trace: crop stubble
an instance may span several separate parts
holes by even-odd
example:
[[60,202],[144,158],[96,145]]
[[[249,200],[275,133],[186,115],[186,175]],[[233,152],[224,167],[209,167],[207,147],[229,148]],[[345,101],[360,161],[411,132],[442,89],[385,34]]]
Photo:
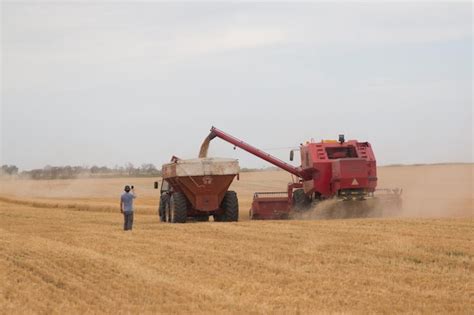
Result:
[[[46,187],[45,182],[17,181],[2,186],[0,205],[0,313],[7,313],[134,312],[202,313],[209,312],[259,312],[270,313],[330,311],[375,312],[473,313],[473,258],[474,222],[472,214],[472,183],[462,181],[473,179],[462,175],[472,166],[426,166],[417,168],[384,168],[379,175],[383,184],[402,184],[404,174],[416,175],[404,188],[408,206],[413,209],[403,218],[377,219],[326,220],[219,223],[212,222],[181,225],[159,224],[155,214],[156,192],[144,185],[151,179],[132,180],[140,194],[134,232],[126,233],[120,230],[122,218],[118,212],[113,213],[123,179],[63,181],[51,181],[42,193],[38,187]],[[287,177],[280,172],[242,173],[241,181],[234,184],[244,204],[250,205],[252,190],[280,188]],[[425,190],[434,191],[442,186],[429,181],[442,176],[445,183],[457,182],[469,186],[436,195],[433,203]],[[423,189],[417,186],[421,181],[417,176],[428,180]],[[440,202],[447,211],[432,205]],[[405,218],[410,216],[443,218]]]

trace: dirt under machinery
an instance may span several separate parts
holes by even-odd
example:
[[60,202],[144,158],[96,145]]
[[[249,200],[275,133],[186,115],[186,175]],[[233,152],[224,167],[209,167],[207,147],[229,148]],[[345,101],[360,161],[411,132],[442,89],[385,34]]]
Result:
[[[208,142],[217,137],[262,159],[288,172],[293,175],[293,181],[289,183],[286,192],[255,192],[250,214],[250,219],[288,219],[292,214],[305,211],[316,203],[329,199],[338,199],[345,202],[344,206],[355,216],[367,215],[368,210],[377,216],[382,214],[381,211],[398,211],[401,207],[401,189],[387,189],[377,190],[377,173],[375,156],[370,143],[353,140],[346,141],[343,135],[339,135],[339,140],[326,140],[319,142],[307,142],[300,145],[301,166],[296,167],[281,160],[255,147],[216,128],[212,127],[207,139]],[[290,153],[290,159],[292,162],[294,155],[293,149]]]

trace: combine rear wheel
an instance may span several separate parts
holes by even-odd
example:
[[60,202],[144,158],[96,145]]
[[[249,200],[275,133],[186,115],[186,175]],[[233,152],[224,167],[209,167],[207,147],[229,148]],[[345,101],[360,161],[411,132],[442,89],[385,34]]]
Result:
[[170,218],[169,219],[170,222],[175,223],[185,223],[187,218],[187,213],[188,203],[186,198],[184,194],[180,192],[175,192],[171,197],[169,209],[170,209],[169,214]]
[[306,195],[303,189],[296,189],[293,193],[293,205],[295,210],[306,210],[310,207],[311,203],[311,199]]
[[214,216],[214,220],[220,222],[234,222],[238,221],[239,213],[238,199],[237,196],[236,192],[232,191],[227,191],[221,204],[221,209],[223,209],[225,213],[219,214],[215,214]]

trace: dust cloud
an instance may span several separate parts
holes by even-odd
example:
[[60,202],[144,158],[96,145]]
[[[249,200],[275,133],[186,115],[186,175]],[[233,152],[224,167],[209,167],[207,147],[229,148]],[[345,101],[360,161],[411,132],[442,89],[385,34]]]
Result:
[[292,218],[305,220],[322,219],[337,219],[360,218],[370,218],[393,217],[400,216],[402,211],[402,200],[398,198],[392,198],[369,198],[365,200],[352,200],[348,201],[337,199],[330,199],[314,203],[312,207],[308,210],[295,212]]
[[326,200],[313,205],[309,210],[302,212],[296,212],[293,217],[297,219],[325,219],[379,217],[386,218],[394,217],[405,218],[439,218],[474,217],[473,195],[473,179],[474,164],[444,164],[441,165],[399,166],[378,168],[379,188],[401,188],[403,192],[399,202],[392,196],[387,196],[376,192],[375,197],[362,201]]
[[0,185],[1,189],[0,196],[8,198],[36,198],[54,200],[82,200],[87,201],[92,199],[97,201],[115,199],[122,193],[124,185],[134,185],[141,193],[145,187],[147,191],[152,189],[152,178],[100,178],[88,176],[82,176],[72,179],[63,179],[43,180],[27,179],[23,178],[19,179],[0,179]]
[[138,198],[137,207],[140,213],[144,213],[151,214],[156,212],[157,197],[152,178],[105,178],[84,177],[75,179],[36,180],[28,179],[0,179],[0,202],[6,202],[12,204],[31,206],[39,208],[64,208],[75,210],[97,212],[118,212],[119,202],[119,198],[123,191],[124,184],[134,185],[137,191],[139,199]]
[[439,165],[429,165],[393,167],[387,167],[379,168],[379,183],[378,187],[396,187],[403,188],[402,201],[402,208],[398,216],[403,217],[422,217],[426,218],[443,217],[474,217],[473,202],[473,179],[474,164],[441,164]]
[[474,215],[472,205],[472,200],[463,199],[453,200],[437,198],[431,200],[428,198],[402,197],[400,202],[375,198],[361,201],[346,201],[334,199],[325,200],[314,204],[309,210],[295,212],[292,216],[293,219],[307,220],[322,219],[372,218],[431,218],[454,217],[471,217]]

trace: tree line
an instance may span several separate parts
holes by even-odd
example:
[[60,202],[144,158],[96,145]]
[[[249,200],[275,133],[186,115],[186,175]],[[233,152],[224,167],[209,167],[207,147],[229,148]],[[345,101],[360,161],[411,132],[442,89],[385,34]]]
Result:
[[154,164],[149,163],[145,163],[140,166],[135,167],[132,163],[128,163],[122,166],[118,165],[112,168],[105,166],[52,166],[48,165],[40,169],[25,170],[20,172],[18,168],[14,165],[2,165],[0,169],[0,176],[5,177],[6,176],[31,179],[72,179],[80,177],[152,177],[161,176],[161,170],[158,170]]
[[[14,165],[2,165],[0,168],[0,177],[12,177],[28,179],[35,179],[39,180],[44,179],[72,179],[82,177],[94,177],[98,178],[117,177],[158,177],[162,175],[161,170],[157,169],[155,165],[150,163],[145,163],[140,166],[135,167],[132,163],[127,163],[122,166],[117,165],[112,168],[105,166],[52,166],[48,165],[40,169],[36,169],[20,171],[18,167]],[[248,172],[271,170],[278,170],[274,167],[260,168],[244,168],[239,169],[241,173]]]

